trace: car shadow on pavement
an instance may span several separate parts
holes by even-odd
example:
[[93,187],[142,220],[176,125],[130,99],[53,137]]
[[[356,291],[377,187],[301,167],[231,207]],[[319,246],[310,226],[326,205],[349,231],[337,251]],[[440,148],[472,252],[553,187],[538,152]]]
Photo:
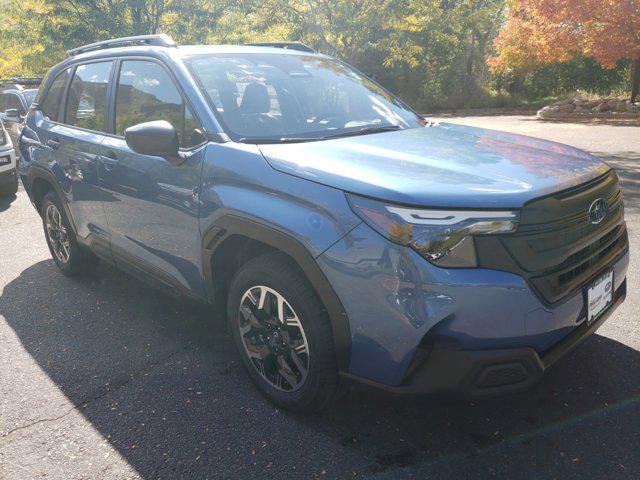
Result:
[[[32,359],[92,425],[143,478],[349,478],[362,476],[436,478],[536,477],[547,471],[545,478],[623,478],[640,468],[638,428],[640,352],[621,343],[596,335],[550,370],[540,385],[529,392],[475,403],[392,397],[353,387],[326,412],[306,417],[277,410],[259,395],[244,372],[222,321],[209,309],[171,299],[106,266],[88,277],[73,279],[62,277],[50,259],[29,267],[5,287],[0,300],[0,312]],[[11,413],[9,429],[23,427],[24,420]]]

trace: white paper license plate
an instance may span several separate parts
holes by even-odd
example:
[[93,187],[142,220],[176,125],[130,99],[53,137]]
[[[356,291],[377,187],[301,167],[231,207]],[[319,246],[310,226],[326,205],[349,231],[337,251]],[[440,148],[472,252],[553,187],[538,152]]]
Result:
[[612,303],[613,297],[613,271],[610,271],[595,280],[593,284],[587,289],[588,312],[587,321],[589,325],[606,309],[608,305]]

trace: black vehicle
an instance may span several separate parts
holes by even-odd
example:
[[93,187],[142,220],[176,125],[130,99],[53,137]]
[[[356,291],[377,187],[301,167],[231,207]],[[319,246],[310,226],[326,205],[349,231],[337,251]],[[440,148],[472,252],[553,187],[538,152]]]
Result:
[[0,120],[2,120],[14,146],[17,156],[18,154],[18,141],[20,134],[22,124],[26,116],[27,111],[34,100],[39,86],[42,81],[41,77],[15,78],[0,79]]

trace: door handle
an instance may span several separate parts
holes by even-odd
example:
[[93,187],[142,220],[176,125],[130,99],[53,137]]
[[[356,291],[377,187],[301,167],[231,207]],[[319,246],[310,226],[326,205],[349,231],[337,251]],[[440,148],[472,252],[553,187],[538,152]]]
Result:
[[112,170],[114,166],[118,164],[119,162],[115,153],[116,152],[110,151],[105,155],[101,156],[101,161],[105,170],[110,171]]
[[54,150],[57,150],[60,146],[60,142],[58,138],[54,138],[56,139],[50,139],[47,141],[47,145]]

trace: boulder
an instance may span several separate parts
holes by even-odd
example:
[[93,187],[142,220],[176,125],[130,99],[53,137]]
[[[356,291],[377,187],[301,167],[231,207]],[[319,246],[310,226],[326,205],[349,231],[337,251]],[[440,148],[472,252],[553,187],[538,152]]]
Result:
[[560,101],[545,107],[538,111],[538,116],[541,118],[553,119],[559,116],[569,116],[574,115],[576,119],[585,119],[602,117],[605,118],[640,118],[640,102],[633,103],[629,100],[613,99],[583,100],[572,98],[574,99]]
[[559,113],[570,113],[574,111],[575,106],[571,103],[567,104],[558,105],[557,108]]
[[574,103],[572,99],[565,99],[551,104],[551,107],[561,106],[570,104]]
[[632,101],[627,101],[625,105],[626,105],[626,111],[630,113],[635,113],[639,111],[640,111],[640,104],[635,104],[630,102]]
[[617,101],[619,102],[615,102],[612,106],[613,111],[617,113],[625,113],[628,111],[627,108],[627,103],[622,101]]
[[599,105],[599,104],[603,102],[600,100],[593,100],[589,101],[585,101],[581,103],[582,108],[589,110],[590,110]]

